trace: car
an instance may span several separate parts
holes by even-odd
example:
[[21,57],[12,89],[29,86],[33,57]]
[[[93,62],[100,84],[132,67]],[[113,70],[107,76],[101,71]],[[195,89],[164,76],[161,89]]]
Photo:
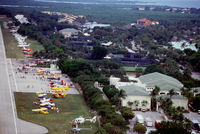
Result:
[[141,109],[142,112],[146,112],[146,109]]
[[145,125],[148,127],[152,127],[153,126],[153,122],[151,118],[149,117],[148,116],[145,120]]
[[183,113],[189,113],[189,110],[184,110]]
[[159,120],[155,120],[155,127],[159,127],[158,128],[160,127],[160,123],[163,121]]
[[194,129],[193,131],[192,129],[191,134],[197,134]]
[[200,110],[198,110],[198,114],[200,114]]
[[136,116],[136,122],[139,123],[144,124],[144,119],[142,115],[138,114]]

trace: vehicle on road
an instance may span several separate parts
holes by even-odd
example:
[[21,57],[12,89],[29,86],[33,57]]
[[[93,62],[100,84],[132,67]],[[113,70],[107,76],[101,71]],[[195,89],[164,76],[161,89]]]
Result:
[[191,124],[193,128],[199,132],[200,130],[200,124],[198,120],[191,120]]
[[149,117],[148,116],[145,120],[145,125],[148,127],[152,127],[153,126],[153,122],[151,118]]
[[159,120],[155,120],[155,127],[160,127],[160,123],[163,121]]
[[136,116],[136,122],[139,123],[144,124],[144,119],[142,115],[138,114]]

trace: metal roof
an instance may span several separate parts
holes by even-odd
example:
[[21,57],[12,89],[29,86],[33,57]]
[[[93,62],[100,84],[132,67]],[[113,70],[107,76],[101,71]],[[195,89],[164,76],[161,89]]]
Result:
[[149,96],[149,94],[145,89],[145,88],[137,86],[133,84],[132,85],[122,86],[119,87],[119,89],[123,89],[126,93],[126,95],[141,96]]
[[179,81],[176,79],[172,77],[168,76],[167,75],[156,72],[152,73],[140,76],[139,79],[144,85],[145,83],[147,88],[149,87],[153,87],[157,86],[160,87],[161,90],[169,90],[173,89],[177,91],[178,90],[180,90],[183,86],[183,84]]

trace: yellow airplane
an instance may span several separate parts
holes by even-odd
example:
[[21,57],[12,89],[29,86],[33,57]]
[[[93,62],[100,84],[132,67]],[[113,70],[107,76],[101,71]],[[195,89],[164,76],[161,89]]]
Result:
[[52,90],[69,90],[69,87],[67,86],[59,86],[61,87],[57,86],[59,87],[52,87]]
[[46,73],[42,71],[38,71],[38,73],[37,71],[38,75],[46,75]]
[[58,91],[54,93],[52,93],[52,97],[57,98],[63,98],[67,95],[65,94],[67,93]]
[[49,113],[47,108],[41,107],[43,108],[37,109],[32,109],[32,111],[37,113],[44,114],[48,114]]

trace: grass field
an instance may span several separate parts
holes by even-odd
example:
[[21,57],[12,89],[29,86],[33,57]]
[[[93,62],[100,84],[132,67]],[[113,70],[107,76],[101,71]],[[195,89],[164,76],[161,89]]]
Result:
[[145,67],[133,67],[123,66],[125,67],[121,67],[126,71],[129,72],[133,72],[137,70],[138,69],[142,69],[143,71],[147,68]]
[[0,21],[0,26],[3,27],[3,23],[4,22]]
[[[6,54],[7,58],[24,58],[28,57],[26,56],[22,53],[21,52],[20,48],[17,47],[17,42],[10,32],[9,31],[8,29],[4,29],[2,28],[3,35],[6,52]],[[31,44],[31,46],[30,47],[33,53],[36,51],[44,50],[44,48],[38,41],[30,39],[27,39],[26,42]]]
[[25,58],[25,55],[21,53],[20,49],[17,47],[17,42],[10,32],[8,31],[10,30],[2,28],[3,35],[4,41],[6,52],[7,59],[8,58]]
[[[33,105],[33,100],[37,99],[36,94],[32,93],[27,93],[15,92],[15,97],[18,116],[18,117],[24,120],[38,124],[47,128],[49,132],[47,133],[52,134],[72,134],[71,129],[71,125],[70,127],[69,122],[78,117],[81,115],[85,117],[91,117],[90,113],[87,111],[89,110],[84,101],[81,95],[67,95],[65,98],[61,99],[55,99],[54,102],[56,105],[56,107],[61,108],[61,112],[58,113],[54,111],[49,111],[51,112],[47,115],[37,114],[32,112],[31,110],[38,107],[35,105]],[[81,134],[94,134],[97,128],[97,123],[92,125],[92,131],[84,130],[79,133]],[[89,123],[85,123],[85,124],[78,127],[82,128],[89,128],[91,127]]]
[[44,48],[38,41],[30,39],[27,39],[26,42],[31,44],[30,49],[32,50],[33,54],[34,52],[44,50]]

